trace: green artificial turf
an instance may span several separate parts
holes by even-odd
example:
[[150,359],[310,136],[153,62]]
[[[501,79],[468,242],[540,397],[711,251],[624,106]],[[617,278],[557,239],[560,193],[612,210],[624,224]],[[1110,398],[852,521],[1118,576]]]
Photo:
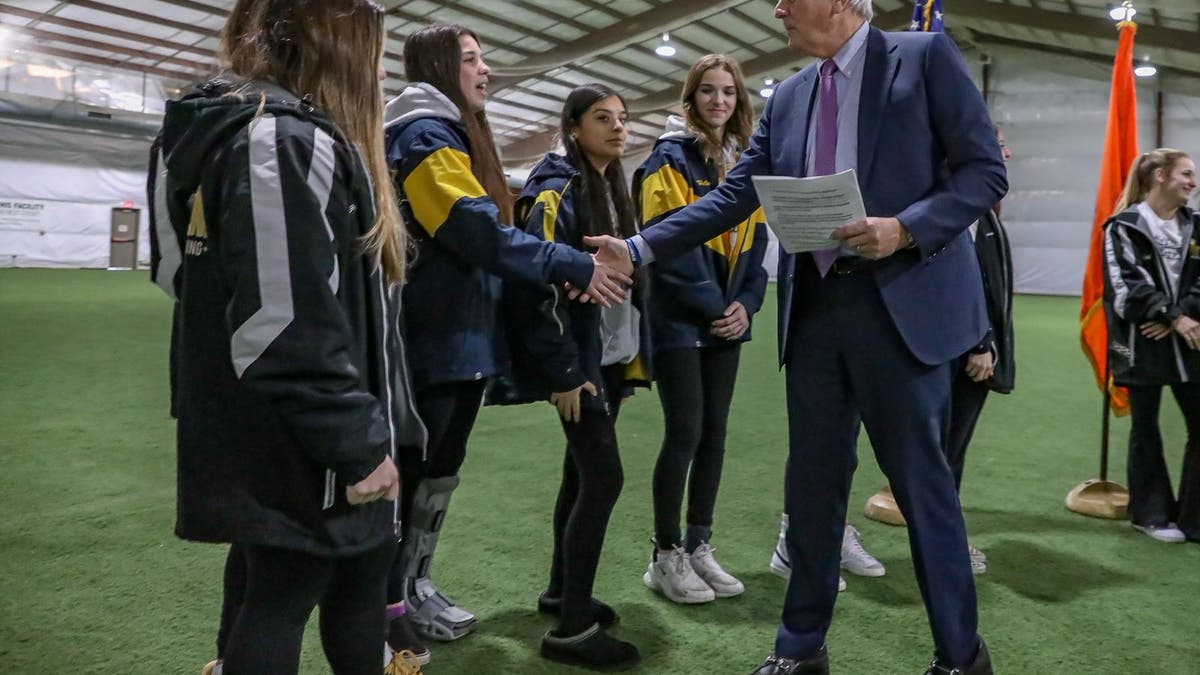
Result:
[[[170,302],[139,273],[0,269],[0,673],[195,673],[213,655],[224,548],[174,539],[174,428],[168,417],[166,365]],[[981,621],[999,673],[1200,673],[1200,545],[1159,545],[1121,523],[1084,518],[1065,511],[1062,498],[1077,483],[1098,473],[1099,397],[1077,343],[1077,299],[1021,296],[1016,303],[1019,372],[1017,394],[990,400],[969,455],[963,494],[972,541],[988,553],[991,570],[978,581]],[[726,568],[746,581],[746,595],[704,606],[677,607],[651,594],[641,583],[652,536],[650,483],[662,426],[656,395],[640,392],[624,409],[619,427],[626,486],[611,523],[595,589],[623,614],[619,634],[642,647],[641,673],[746,674],[771,650],[784,584],[766,570],[778,528],[786,438],[782,377],[775,371],[774,301],[758,317],[758,339],[744,351],[713,541]],[[429,675],[570,673],[537,657],[537,642],[549,623],[533,609],[548,566],[551,512],[564,442],[549,405],[485,410],[480,417],[434,570],[441,585],[480,617],[476,633],[454,644],[436,645]],[[863,501],[883,483],[864,441],[851,509],[869,547],[889,568],[881,579],[848,578],[829,637],[834,673],[921,673],[933,650],[903,531],[860,518]],[[1171,470],[1177,476],[1183,443],[1180,414],[1166,402],[1163,424]],[[313,621],[306,639],[302,672],[326,673]],[[1114,477],[1123,480],[1126,419],[1114,422]]]

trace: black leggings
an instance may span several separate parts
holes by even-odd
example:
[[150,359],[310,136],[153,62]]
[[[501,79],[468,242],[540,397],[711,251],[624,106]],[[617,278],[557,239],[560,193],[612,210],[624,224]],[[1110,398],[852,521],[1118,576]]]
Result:
[[1200,541],[1200,384],[1179,383],[1170,385],[1183,416],[1188,431],[1178,499],[1174,496],[1165,460],[1159,422],[1162,386],[1128,386],[1131,411],[1131,422],[1127,465],[1130,499],[1129,509],[1131,522],[1138,525],[1161,526],[1175,521],[1188,538]]
[[228,642],[242,605],[245,593],[247,569],[244,545],[232,544],[229,549],[224,570],[222,606],[217,638],[217,657],[223,659]]
[[320,635],[327,660],[336,675],[378,675],[381,669],[385,634],[385,587],[388,569],[394,555],[395,545],[389,543],[354,557],[328,558],[279,548],[252,546],[242,546],[246,563],[246,583],[241,607],[224,649],[224,673],[228,675],[289,674],[298,671],[304,629],[315,606],[320,606]]
[[562,481],[553,516],[554,550],[547,595],[562,597],[562,603],[557,632],[561,635],[575,635],[588,628],[592,621],[590,609],[595,577],[609,519],[623,486],[623,476],[615,430],[621,399],[625,365],[615,365],[603,368],[606,394],[609,398],[608,413],[593,409],[584,409],[579,423],[571,423],[561,420],[567,442]]
[[[653,497],[656,540],[660,549],[682,544],[680,514],[686,482],[688,491],[687,522],[691,531],[703,530],[705,541],[713,522],[713,515],[722,471],[728,418],[739,363],[740,342],[711,348],[661,350],[655,356],[655,375],[665,423],[664,439],[653,477]],[[699,542],[689,536],[688,549],[692,551]]]
[[[431,385],[416,392],[416,405],[419,416],[427,428],[428,440],[425,461],[416,453],[400,453],[400,472],[402,489],[401,516],[407,539],[414,497],[421,480],[425,478],[439,478],[456,475],[465,460],[467,443],[481,405],[485,381],[468,381]],[[402,555],[397,555],[389,580],[388,591],[389,604],[402,601],[402,582],[407,562]]]

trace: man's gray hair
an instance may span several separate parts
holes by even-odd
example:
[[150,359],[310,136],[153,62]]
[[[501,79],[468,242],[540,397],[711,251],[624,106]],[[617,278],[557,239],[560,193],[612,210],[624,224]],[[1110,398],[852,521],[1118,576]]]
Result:
[[866,21],[869,22],[873,19],[873,5],[872,0],[847,0],[848,6]]

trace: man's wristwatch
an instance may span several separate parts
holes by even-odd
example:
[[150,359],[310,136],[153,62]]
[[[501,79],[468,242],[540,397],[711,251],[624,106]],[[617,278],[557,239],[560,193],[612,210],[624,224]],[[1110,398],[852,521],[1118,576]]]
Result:
[[907,228],[904,228],[900,248],[903,249],[909,249],[914,248],[918,245],[915,239]]

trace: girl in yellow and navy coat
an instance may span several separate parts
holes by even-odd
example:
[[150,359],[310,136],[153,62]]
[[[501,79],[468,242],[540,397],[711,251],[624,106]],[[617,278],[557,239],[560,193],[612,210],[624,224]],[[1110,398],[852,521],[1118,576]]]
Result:
[[[750,340],[751,317],[761,308],[768,276],[762,265],[768,239],[761,209],[735,228],[671,262],[653,265],[650,313],[655,341],[654,361],[655,379],[664,415],[665,435],[653,478],[655,549],[642,581],[649,587],[678,603],[696,604],[743,593],[744,585],[717,564],[710,543],[714,508],[722,470],[727,422],[738,366],[741,343]],[[738,62],[724,55],[707,55],[692,67],[683,90],[682,103],[686,118],[672,117],[648,159],[635,173],[633,182],[643,228],[651,227],[717,187],[749,141],[752,111]],[[687,532],[681,532],[680,514],[686,483],[688,488]]]
[[[540,653],[547,658],[586,667],[621,668],[638,663],[638,648],[607,633],[605,629],[618,621],[613,608],[593,598],[593,584],[608,521],[624,482],[614,427],[623,395],[631,384],[648,385],[649,332],[637,285],[632,299],[610,308],[568,302],[561,287],[505,287],[505,310],[511,354],[511,387],[502,395],[493,391],[494,402],[551,401],[557,407],[568,443],[562,481],[553,519],[554,549],[549,584],[537,602],[540,611],[558,616],[557,626],[544,637]],[[582,250],[584,236],[606,234],[626,237],[635,234],[634,211],[620,161],[626,138],[624,99],[604,85],[590,84],[576,88],[567,96],[561,120],[565,157],[551,152],[532,170],[516,208],[529,233]]]
[[456,639],[471,631],[476,618],[434,587],[429,572],[438,536],[482,398],[486,381],[500,370],[504,352],[497,329],[501,279],[516,284],[570,284],[593,295],[620,295],[620,283],[614,278],[606,289],[607,271],[584,252],[542,241],[512,226],[512,205],[484,110],[489,72],[475,34],[459,26],[436,24],[411,33],[405,43],[404,58],[409,86],[385,107],[385,137],[387,157],[401,201],[401,209],[415,248],[404,292],[404,328],[418,411],[429,432],[425,461],[402,467],[404,540],[389,586],[390,647],[411,650],[424,662],[429,652],[409,629],[409,624],[426,637],[444,641]]

